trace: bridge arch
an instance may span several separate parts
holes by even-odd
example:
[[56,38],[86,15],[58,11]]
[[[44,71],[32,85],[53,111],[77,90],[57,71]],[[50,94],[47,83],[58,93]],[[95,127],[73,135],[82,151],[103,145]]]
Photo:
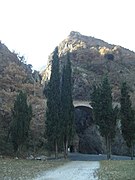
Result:
[[75,110],[75,126],[76,132],[78,136],[78,141],[75,142],[74,150],[83,153],[100,154],[102,151],[102,146],[98,131],[98,130],[94,122],[92,112],[92,106],[91,106],[89,101],[73,101],[73,103]]
[[82,106],[92,109],[92,106],[91,106],[89,101],[83,101],[75,100],[74,99],[73,104],[75,108],[78,107],[82,107]]

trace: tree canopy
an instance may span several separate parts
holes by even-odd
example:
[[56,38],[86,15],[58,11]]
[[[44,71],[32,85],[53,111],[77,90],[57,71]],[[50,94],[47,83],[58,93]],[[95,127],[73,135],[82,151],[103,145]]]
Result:
[[121,100],[120,98],[121,106],[121,125],[122,133],[127,145],[131,150],[131,159],[133,159],[133,146],[135,138],[135,113],[132,107],[132,103],[130,99],[129,91],[129,87],[127,85],[125,81],[123,84],[122,82],[121,93]]
[[112,94],[110,84],[108,80],[107,75],[103,80],[101,84],[96,86],[94,84],[93,91],[91,98],[93,110],[93,113],[94,119],[96,123],[99,127],[99,130],[102,136],[105,137],[106,141],[107,153],[107,158],[110,159],[111,153],[111,142],[115,135],[115,131],[117,115],[117,108],[114,108],[113,110],[112,99]]
[[62,136],[64,147],[64,156],[66,157],[67,155],[68,145],[70,142],[73,136],[74,122],[74,109],[72,97],[72,81],[71,72],[72,74],[70,58],[69,53],[67,55],[67,59],[66,63],[63,68],[62,76],[61,91],[61,120]]
[[31,105],[28,105],[27,102],[27,96],[25,92],[20,91],[16,98],[16,99],[14,103],[14,107],[12,113],[12,119],[11,132],[11,136],[13,144],[14,150],[17,151],[20,146],[23,145],[26,140],[28,136],[29,129],[30,123],[31,118],[32,120],[32,109]]
[[48,145],[53,149],[51,150],[55,150],[55,156],[57,159],[58,149],[58,145],[60,137],[60,133],[61,129],[60,124],[60,110],[61,106],[60,99],[60,82],[59,65],[58,48],[59,47],[56,47],[53,54],[52,63],[51,75],[50,80],[47,86],[46,90],[47,102],[46,119],[46,132],[48,143]]

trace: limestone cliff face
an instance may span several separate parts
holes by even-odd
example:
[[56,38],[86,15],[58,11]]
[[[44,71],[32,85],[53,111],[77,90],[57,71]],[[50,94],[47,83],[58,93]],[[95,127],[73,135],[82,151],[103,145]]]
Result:
[[[123,80],[128,82],[127,83],[131,86],[134,91],[135,89],[135,53],[131,51],[120,46],[114,45],[109,44],[101,40],[97,39],[93,37],[84,36],[77,32],[71,32],[69,36],[58,45],[59,51],[60,62],[61,66],[64,62],[65,56],[68,50],[71,54],[71,58],[73,75],[74,88],[73,86],[73,98],[77,100],[90,100],[90,94],[93,83],[99,83],[105,74],[108,74],[113,90],[113,95],[114,101],[119,101],[119,95],[120,85]],[[46,69],[42,72],[43,82],[49,79],[51,71],[51,58],[49,58],[48,64]],[[134,94],[132,94],[132,99],[135,98]]]
[[[0,153],[4,151],[9,149],[11,152],[11,145],[7,139],[10,127],[10,124],[12,120],[11,117],[11,111],[13,107],[14,101],[19,90],[25,90],[28,96],[28,102],[32,104],[33,113],[33,117],[31,123],[31,129],[30,133],[31,135],[31,139],[33,139],[37,138],[37,144],[40,140],[38,134],[42,134],[43,137],[44,129],[44,122],[45,104],[42,93],[42,86],[40,82],[40,76],[38,76],[38,72],[34,71],[32,74],[31,65],[27,65],[21,61],[24,59],[15,53],[10,52],[9,50],[4,44],[0,43]],[[33,134],[33,130],[37,132]],[[5,147],[9,144],[9,147],[5,148]]]
[[[112,93],[114,103],[119,103],[120,93],[120,87],[122,82],[126,81],[133,91],[131,92],[132,102],[135,107],[134,101],[135,97],[135,53],[131,51],[120,46],[108,44],[108,43],[96,38],[92,37],[84,36],[77,32],[71,32],[69,36],[59,44],[58,48],[59,50],[60,64],[61,68],[65,60],[65,56],[67,52],[70,52],[71,63],[72,65],[73,89],[73,99],[80,101],[90,101],[90,92],[91,94],[93,84],[100,83],[104,75],[108,75],[112,88]],[[101,138],[97,129],[92,130],[94,126],[90,126],[85,128],[84,133],[77,132],[80,138],[79,143],[80,148],[79,151],[84,153],[88,152],[92,152],[97,153],[102,152],[105,150],[103,141],[100,141]],[[127,154],[128,150],[122,137],[120,133],[120,129],[118,127],[117,132],[117,136],[112,149],[114,154]],[[45,85],[50,77],[51,71],[51,65],[52,55],[51,53],[48,63],[47,68],[42,72],[43,82]],[[87,137],[91,138],[92,137],[96,137],[96,139],[88,139]],[[86,119],[86,117],[82,117],[82,121]],[[95,132],[93,136],[90,135]],[[79,116],[83,116],[83,112],[82,114]],[[89,147],[88,149],[85,147]]]

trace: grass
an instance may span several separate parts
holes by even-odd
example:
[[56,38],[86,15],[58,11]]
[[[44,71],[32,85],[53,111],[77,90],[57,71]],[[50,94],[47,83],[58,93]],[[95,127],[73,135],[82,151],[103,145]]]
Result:
[[101,161],[100,164],[100,168],[97,172],[98,178],[100,180],[135,180],[135,161],[124,160],[122,161]]
[[[52,160],[46,161],[34,160],[18,159],[4,158],[0,158],[0,180],[30,180],[34,179],[38,175],[43,172],[49,169],[51,169],[62,165],[68,161],[62,160]],[[122,161],[100,161],[100,168],[101,169],[97,170],[98,179],[101,180],[135,180],[135,159],[134,161],[128,160]]]
[[16,159],[4,158],[6,159],[0,159],[0,180],[29,180],[33,179],[39,174],[51,168],[54,168],[58,166],[62,165],[67,162],[64,160],[56,160],[46,161],[34,160]]

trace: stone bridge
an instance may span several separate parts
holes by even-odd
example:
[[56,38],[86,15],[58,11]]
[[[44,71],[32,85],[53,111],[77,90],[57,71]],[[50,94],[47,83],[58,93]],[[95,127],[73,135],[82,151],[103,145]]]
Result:
[[[82,106],[87,107],[93,109],[91,105],[90,106],[90,101],[77,100],[73,100],[73,104],[75,108],[79,106]],[[47,100],[45,98],[45,105],[47,105]]]
[[84,101],[78,100],[74,100],[73,103],[74,107],[83,106],[87,107],[92,109],[92,106],[91,106],[89,101]]

